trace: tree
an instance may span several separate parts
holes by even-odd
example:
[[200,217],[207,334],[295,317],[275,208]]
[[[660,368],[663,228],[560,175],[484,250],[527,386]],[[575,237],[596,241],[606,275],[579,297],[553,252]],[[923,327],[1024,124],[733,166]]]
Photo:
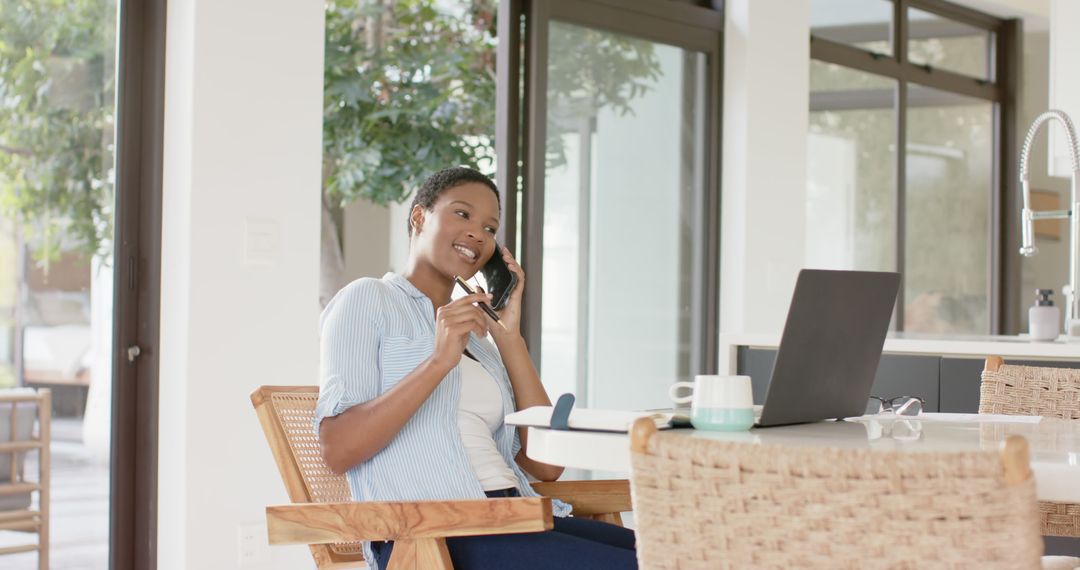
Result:
[[[382,205],[407,199],[416,185],[433,172],[451,165],[468,165],[488,174],[494,174],[496,0],[462,0],[455,5],[435,0],[332,0],[327,3],[324,111],[323,276],[321,291],[324,302],[344,284],[341,245],[333,211],[360,197]],[[574,50],[559,50],[549,63],[549,98],[582,100],[594,111],[606,105],[624,113],[630,112],[629,101],[646,90],[659,75],[659,64],[650,42],[599,32],[568,34],[560,27],[551,38],[551,42],[575,41]],[[548,166],[564,162],[558,124],[550,123],[548,130]]]
[[0,191],[0,208],[21,224],[36,256],[45,263],[59,254],[61,248],[80,250],[87,254],[108,254],[111,236],[113,183],[111,173],[111,146],[113,122],[112,79],[106,68],[111,67],[112,39],[107,13],[115,13],[115,0],[0,0]]
[[[361,198],[382,205],[406,200],[415,186],[434,171],[452,165],[466,165],[494,174],[496,0],[326,0],[322,208],[323,212],[323,296],[326,301],[343,283],[344,264],[336,215],[344,205]],[[59,252],[61,242],[90,254],[107,255],[111,246],[113,186],[111,155],[113,117],[111,60],[113,41],[104,15],[115,12],[115,0],[0,0],[0,208],[23,223],[36,254],[45,260]],[[549,64],[549,96],[586,102],[585,109],[608,107],[629,113],[629,102],[658,77],[659,65],[649,42],[600,32],[559,36],[556,30],[552,42],[576,41],[572,57],[553,57]],[[558,165],[564,158],[557,124],[548,126],[548,165]]]

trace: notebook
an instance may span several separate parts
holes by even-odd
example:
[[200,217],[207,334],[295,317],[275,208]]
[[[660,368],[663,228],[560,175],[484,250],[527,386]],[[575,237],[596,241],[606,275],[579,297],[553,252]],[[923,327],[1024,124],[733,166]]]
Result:
[[[684,422],[688,424],[689,418],[684,414],[673,411],[632,411],[580,408],[576,408],[570,411],[568,422],[569,428],[575,430],[618,432],[628,432],[633,423],[640,418],[650,418],[655,422],[658,429],[666,429]],[[507,415],[505,419],[507,424],[516,426],[549,428],[553,406],[535,406]]]

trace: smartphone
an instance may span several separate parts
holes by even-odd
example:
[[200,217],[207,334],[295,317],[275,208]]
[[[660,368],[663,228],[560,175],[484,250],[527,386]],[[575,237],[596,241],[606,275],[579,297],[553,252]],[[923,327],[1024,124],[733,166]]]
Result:
[[496,243],[494,255],[486,262],[481,271],[487,284],[487,292],[493,296],[492,309],[499,310],[505,306],[518,282],[518,278],[508,267],[504,261],[500,245]]

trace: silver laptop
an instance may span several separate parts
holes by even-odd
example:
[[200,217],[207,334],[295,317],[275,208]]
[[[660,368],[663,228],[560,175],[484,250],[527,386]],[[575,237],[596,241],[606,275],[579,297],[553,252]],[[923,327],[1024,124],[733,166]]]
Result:
[[800,272],[794,292],[761,414],[754,424],[759,427],[779,426],[861,416],[865,411],[899,289],[900,273],[890,272],[844,271],[804,269]]

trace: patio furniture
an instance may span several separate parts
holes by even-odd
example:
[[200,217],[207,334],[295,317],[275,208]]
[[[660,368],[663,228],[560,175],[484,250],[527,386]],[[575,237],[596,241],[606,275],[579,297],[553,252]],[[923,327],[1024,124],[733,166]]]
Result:
[[1034,482],[1028,463],[1029,454],[1026,439],[1010,435],[1000,451],[909,453],[888,449],[844,448],[760,444],[683,436],[657,431],[652,421],[637,421],[631,433],[631,483],[638,533],[638,560],[643,569],[796,568],[966,568],[1037,569],[1041,564],[1042,540],[1038,532]]
[[[1032,415],[1075,421],[1080,421],[1080,369],[1006,365],[1001,357],[991,356],[986,359],[981,379],[979,414]],[[1039,506],[1042,532],[1043,536],[1080,537],[1080,504],[1060,502],[1040,501]]]
[[[551,498],[545,497],[443,501],[361,502],[353,501],[345,476],[333,473],[323,462],[319,440],[312,427],[319,390],[317,386],[263,386],[252,393],[251,398],[292,504],[267,507],[269,544],[308,544],[318,569],[362,567],[363,557],[359,541],[394,540],[395,546],[389,564],[391,568],[447,570],[452,568],[445,537],[541,532],[552,528]],[[629,483],[624,480],[536,483],[537,492],[557,497],[573,505],[575,514],[614,522],[621,512],[630,510]]]
[[[51,392],[46,389],[13,389],[0,391],[0,530],[34,533],[38,535],[36,544],[17,545],[0,548],[0,555],[38,551],[38,569],[45,570],[49,569],[49,515]],[[38,475],[36,480],[27,480],[24,468],[27,453],[36,450],[38,454]],[[33,508],[33,493],[38,493],[37,509]],[[38,426],[36,438],[34,432],[35,418]]]

